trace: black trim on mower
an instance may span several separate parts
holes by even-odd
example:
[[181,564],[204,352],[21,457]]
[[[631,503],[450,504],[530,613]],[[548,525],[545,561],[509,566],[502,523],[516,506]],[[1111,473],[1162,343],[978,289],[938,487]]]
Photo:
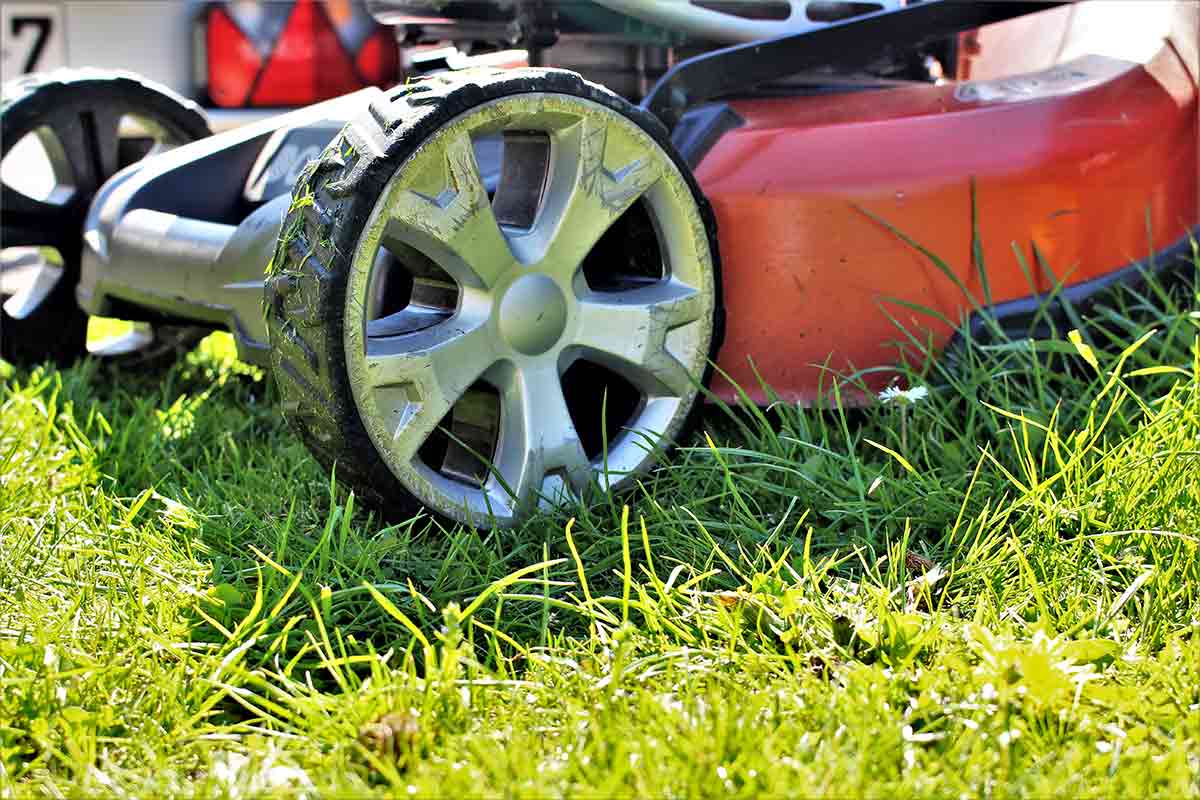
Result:
[[726,104],[716,103],[691,109],[684,115],[671,133],[671,140],[690,168],[695,169],[720,138],[726,133],[744,124],[744,120]]
[[717,50],[682,61],[659,80],[640,105],[658,117],[669,130],[675,128],[686,109],[699,103],[818,67],[830,66],[845,69],[865,66],[893,50],[917,47],[966,31],[1066,4],[1061,0],[1042,2],[995,0],[984,2],[938,1],[917,3],[897,10],[880,11],[807,32]]
[[[970,315],[967,326],[971,339],[985,344],[996,339],[995,322],[1005,337],[1013,339],[1043,339],[1062,334],[1052,330],[1051,325],[1062,331],[1075,326],[1067,307],[1076,312],[1077,317],[1089,314],[1096,305],[1121,288],[1136,288],[1144,285],[1148,276],[1169,282],[1182,279],[1187,271],[1186,266],[1192,263],[1200,236],[1199,226],[1168,247],[1143,259],[1094,279],[1065,287],[1056,292],[1048,292],[998,304]],[[956,333],[947,347],[948,352],[961,342],[962,333]],[[1044,318],[1036,321],[1040,313]]]

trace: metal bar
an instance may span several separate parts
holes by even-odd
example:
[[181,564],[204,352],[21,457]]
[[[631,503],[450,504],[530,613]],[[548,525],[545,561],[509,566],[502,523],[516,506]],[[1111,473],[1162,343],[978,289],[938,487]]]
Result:
[[1073,0],[1051,0],[1044,2],[1026,2],[1015,0],[990,0],[986,2],[964,2],[960,0],[928,0],[898,9],[881,11],[836,23],[820,29],[717,50],[680,62],[656,83],[641,105],[653,113],[671,130],[687,108],[710,99],[818,67],[827,66],[846,68],[865,66],[895,47],[913,47],[976,28],[1066,4]]

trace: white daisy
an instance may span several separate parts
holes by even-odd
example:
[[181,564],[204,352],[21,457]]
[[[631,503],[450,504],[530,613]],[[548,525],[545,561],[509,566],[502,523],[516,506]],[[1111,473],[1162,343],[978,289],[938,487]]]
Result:
[[923,386],[916,386],[906,390],[902,390],[894,386],[890,386],[881,391],[878,396],[880,402],[885,404],[899,402],[905,405],[912,405],[927,398],[929,393],[927,388]]

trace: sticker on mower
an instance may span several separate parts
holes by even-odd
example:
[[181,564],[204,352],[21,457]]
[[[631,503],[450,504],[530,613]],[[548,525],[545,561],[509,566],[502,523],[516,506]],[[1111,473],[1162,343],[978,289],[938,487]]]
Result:
[[1136,66],[1131,62],[1099,56],[1088,56],[1038,72],[1000,79],[962,82],[955,90],[955,98],[961,102],[989,103],[1018,102],[1061,96],[1093,88]]

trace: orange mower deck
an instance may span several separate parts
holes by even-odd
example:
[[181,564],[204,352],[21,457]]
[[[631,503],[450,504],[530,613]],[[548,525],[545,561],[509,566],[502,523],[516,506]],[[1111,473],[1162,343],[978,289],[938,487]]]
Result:
[[[840,376],[863,372],[867,387],[878,392],[895,376],[883,367],[897,363],[902,330],[940,349],[977,305],[993,306],[1097,279],[1186,242],[1200,218],[1197,76],[1187,54],[1196,52],[1195,27],[1188,42],[1186,18],[1146,64],[1092,55],[1013,78],[790,98],[731,101],[743,124],[721,137],[696,168],[697,177],[716,211],[723,264],[727,331],[717,365],[758,402],[767,401],[760,378],[787,401],[811,403]],[[904,237],[936,254],[955,275],[954,281]],[[732,385],[718,378],[714,388],[727,401],[737,399]],[[977,221],[982,259],[973,257],[973,218]],[[1180,16],[1200,17],[1194,7]]]

